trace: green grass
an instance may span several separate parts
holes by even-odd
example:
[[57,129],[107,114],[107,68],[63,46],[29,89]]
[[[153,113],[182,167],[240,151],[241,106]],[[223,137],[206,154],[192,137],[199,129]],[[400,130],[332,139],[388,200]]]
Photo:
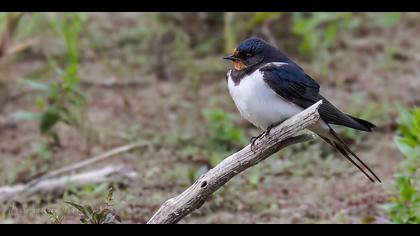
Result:
[[51,26],[59,37],[65,41],[67,56],[67,65],[63,70],[53,58],[47,57],[49,65],[59,78],[51,83],[36,81],[25,79],[21,82],[39,93],[34,105],[39,112],[34,112],[20,111],[12,114],[13,118],[24,120],[36,120],[39,124],[39,129],[41,134],[40,143],[35,151],[45,158],[51,158],[48,148],[51,144],[57,146],[61,146],[55,127],[57,123],[61,122],[85,132],[83,115],[87,97],[80,89],[79,64],[79,36],[83,28],[85,18],[80,14],[74,14],[70,15],[66,15],[62,18],[55,18],[49,22]]
[[389,216],[394,223],[403,224],[420,224],[420,180],[417,174],[418,170],[420,167],[420,108],[414,108],[410,112],[400,108],[400,117],[398,121],[399,126],[399,130],[398,134],[395,138],[395,142],[398,148],[404,157],[404,160],[399,167],[395,175],[393,196],[391,197],[390,202],[384,206],[387,211]]

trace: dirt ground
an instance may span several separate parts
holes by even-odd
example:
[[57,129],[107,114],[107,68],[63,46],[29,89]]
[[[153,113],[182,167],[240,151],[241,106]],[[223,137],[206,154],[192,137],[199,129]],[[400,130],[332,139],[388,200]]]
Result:
[[[383,180],[382,184],[371,183],[355,168],[318,139],[286,149],[258,165],[258,184],[252,184],[253,170],[248,170],[236,177],[217,192],[203,207],[181,221],[183,223],[365,223],[378,222],[386,217],[381,205],[387,203],[395,169],[402,158],[393,142],[396,128],[396,104],[407,106],[420,105],[420,53],[420,26],[402,22],[395,27],[347,39],[346,47],[334,50],[328,63],[329,71],[325,76],[317,75],[315,67],[316,61],[298,61],[321,85],[321,92],[343,110],[371,121],[379,127],[374,133],[350,132],[340,129],[340,133],[345,135],[352,148]],[[124,164],[139,174],[135,180],[115,189],[114,208],[124,223],[145,223],[165,200],[178,194],[191,184],[191,174],[209,166],[209,153],[191,145],[207,140],[205,118],[200,114],[203,107],[216,106],[236,115],[235,124],[246,132],[247,137],[259,132],[240,117],[228,93],[223,71],[217,72],[218,76],[200,79],[198,94],[192,94],[191,88],[183,83],[181,77],[163,81],[137,72],[138,68],[123,67],[121,75],[108,73],[102,61],[92,60],[88,55],[82,56],[82,87],[89,96],[89,102],[85,112],[86,123],[95,133],[89,140],[78,131],[61,124],[57,127],[63,148],[55,150],[52,160],[32,160],[29,155],[39,136],[36,122],[16,120],[9,115],[19,110],[34,110],[33,100],[37,95],[15,81],[42,67],[44,60],[34,51],[29,58],[18,58],[1,69],[0,92],[0,185],[9,185],[29,179],[38,174],[82,160],[136,140],[143,140],[147,146],[90,167],[88,169],[108,165]],[[79,214],[62,202],[69,199],[85,204],[97,204],[106,195],[103,185],[80,188],[69,188],[63,196],[34,196],[24,202],[3,204],[0,208],[0,222],[13,223],[50,223],[48,216],[44,212],[46,208],[55,209],[64,217],[63,223],[79,223]],[[121,16],[114,14],[103,28],[130,27],[130,16]],[[107,86],[102,83],[116,78],[119,84]],[[398,48],[398,54],[390,55],[389,47]],[[241,147],[236,147],[229,152],[236,152]],[[102,19],[105,15],[99,15],[96,19]],[[225,69],[231,66],[226,62]]]

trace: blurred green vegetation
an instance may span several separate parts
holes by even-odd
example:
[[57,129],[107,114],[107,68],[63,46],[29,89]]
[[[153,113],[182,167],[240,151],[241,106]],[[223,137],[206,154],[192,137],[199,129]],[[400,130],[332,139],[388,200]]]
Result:
[[404,161],[400,165],[395,175],[394,192],[390,203],[385,205],[385,207],[392,221],[399,224],[420,224],[420,179],[418,174],[418,170],[420,167],[420,108],[415,108],[409,111],[405,110],[401,108],[398,122],[399,126],[399,130],[398,134],[395,138],[395,142],[398,148],[404,157]]
[[210,163],[214,166],[218,164],[234,147],[238,147],[242,145],[246,144],[245,132],[234,124],[234,120],[235,116],[219,108],[203,108],[203,114],[206,120],[208,128],[209,138],[205,140],[207,140],[208,149],[211,150],[211,156]]
[[35,106],[41,112],[35,112],[19,111],[11,114],[14,118],[24,120],[34,120],[39,121],[39,128],[42,135],[47,139],[52,137],[53,142],[51,145],[49,140],[42,139],[35,151],[45,158],[50,159],[51,155],[48,150],[48,146],[52,145],[61,146],[57,132],[53,128],[58,122],[62,122],[81,131],[85,131],[83,113],[87,98],[80,88],[79,66],[79,35],[84,24],[85,18],[82,14],[72,14],[59,19],[49,20],[50,24],[56,34],[65,41],[67,56],[66,68],[62,69],[54,59],[47,55],[47,61],[58,77],[58,79],[51,82],[34,81],[27,78],[21,81],[30,88],[40,92],[35,101]]
[[[189,79],[207,76],[217,75],[224,70],[223,61],[214,59],[220,59],[220,55],[231,52],[240,40],[253,35],[260,36],[281,47],[288,53],[294,54],[301,59],[312,59],[322,57],[326,57],[329,50],[339,46],[340,40],[352,34],[361,34],[367,28],[388,28],[394,26],[401,18],[400,13],[348,13],[344,12],[328,13],[317,12],[309,13],[264,12],[250,13],[236,13],[232,12],[224,13],[144,13],[148,15],[137,22],[130,28],[110,29],[96,22],[82,22],[82,24],[89,24],[89,28],[84,30],[82,42],[84,47],[89,46],[94,54],[110,73],[127,73],[122,67],[141,68],[141,73],[152,73],[163,79],[178,77]],[[27,13],[20,17],[21,24],[14,24],[15,34],[12,41],[18,42],[28,37],[49,31],[45,25],[46,21],[57,34],[66,37],[65,41],[68,46],[73,47],[70,42],[71,32],[61,32],[71,28],[63,25],[70,14]],[[0,14],[0,28],[4,28],[7,24],[8,13]],[[124,60],[117,60],[112,55],[119,55],[122,53]],[[88,18],[85,14],[76,13],[79,18]],[[104,32],[113,30],[112,34],[106,35]],[[76,42],[75,47],[80,43]]]
[[[120,217],[115,214],[115,210],[113,210],[114,189],[111,187],[109,187],[105,198],[100,206],[96,207],[89,205],[81,205],[71,201],[67,201],[65,202],[78,211],[81,216],[79,221],[84,224],[113,224],[120,223],[121,220]],[[59,215],[56,210],[51,209],[47,208],[45,211],[49,218],[52,224],[61,224],[65,217]]]
[[234,116],[219,108],[207,108],[202,111],[207,121],[209,126],[210,142],[213,148],[222,148],[222,150],[230,150],[233,146],[238,145],[243,145],[247,142],[243,130],[239,129],[233,122],[235,116]]

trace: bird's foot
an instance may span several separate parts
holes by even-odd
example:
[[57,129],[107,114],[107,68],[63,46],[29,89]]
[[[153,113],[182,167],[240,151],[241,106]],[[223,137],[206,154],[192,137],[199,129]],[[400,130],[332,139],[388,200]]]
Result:
[[257,136],[252,137],[250,140],[251,146],[251,151],[254,152],[253,146],[254,147],[256,141],[262,137],[265,133],[265,131],[263,132]]
[[253,146],[254,147],[256,141],[263,138],[265,136],[269,135],[272,128],[273,128],[279,124],[274,124],[276,125],[271,125],[263,132],[257,136],[255,136],[250,139],[251,147],[251,151],[252,151],[254,152]]

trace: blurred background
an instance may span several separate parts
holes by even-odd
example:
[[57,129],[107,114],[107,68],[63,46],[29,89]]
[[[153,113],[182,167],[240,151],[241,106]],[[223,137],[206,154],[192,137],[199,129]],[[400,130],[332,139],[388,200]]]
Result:
[[[115,218],[124,223],[145,223],[165,200],[180,193],[210,168],[248,143],[250,137],[261,132],[241,118],[228,92],[225,75],[231,64],[221,58],[233,50],[238,42],[250,36],[259,36],[276,45],[297,62],[321,85],[321,92],[343,111],[373,122],[379,128],[373,133],[365,133],[343,128],[338,129],[340,134],[351,147],[383,180],[383,184],[374,184],[320,139],[289,147],[236,177],[213,195],[203,207],[183,219],[181,223],[420,223],[419,175],[416,171],[420,164],[420,110],[415,108],[420,102],[420,13],[115,13],[16,13],[0,13],[0,223],[79,223],[106,222]],[[137,145],[89,165],[51,177],[47,187],[38,186],[46,174],[132,143]],[[70,181],[65,178],[77,175]]]

